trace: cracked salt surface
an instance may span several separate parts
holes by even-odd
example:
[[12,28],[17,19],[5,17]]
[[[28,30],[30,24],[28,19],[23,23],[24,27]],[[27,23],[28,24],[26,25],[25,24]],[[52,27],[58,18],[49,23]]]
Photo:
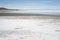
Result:
[[60,27],[59,23],[60,25],[60,19],[0,19],[0,40],[60,40],[60,32],[59,32],[55,30],[59,30],[60,29],[59,25]]

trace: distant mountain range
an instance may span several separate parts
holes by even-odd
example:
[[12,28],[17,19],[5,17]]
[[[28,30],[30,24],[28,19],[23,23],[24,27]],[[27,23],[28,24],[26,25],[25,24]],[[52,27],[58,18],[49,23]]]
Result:
[[0,11],[3,10],[19,10],[17,9],[12,9],[1,7],[0,6]]

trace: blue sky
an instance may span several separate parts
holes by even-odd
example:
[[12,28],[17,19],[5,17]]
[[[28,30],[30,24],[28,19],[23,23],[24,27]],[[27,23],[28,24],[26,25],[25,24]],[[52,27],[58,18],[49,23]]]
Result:
[[0,7],[4,7],[11,8],[26,8],[39,9],[60,9],[60,0],[0,0]]

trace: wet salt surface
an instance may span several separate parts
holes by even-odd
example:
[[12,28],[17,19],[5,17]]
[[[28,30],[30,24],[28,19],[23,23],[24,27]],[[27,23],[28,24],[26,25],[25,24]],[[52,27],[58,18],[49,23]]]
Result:
[[0,19],[0,40],[60,40],[60,30],[59,32],[60,28],[60,19],[53,19],[49,18],[51,19]]

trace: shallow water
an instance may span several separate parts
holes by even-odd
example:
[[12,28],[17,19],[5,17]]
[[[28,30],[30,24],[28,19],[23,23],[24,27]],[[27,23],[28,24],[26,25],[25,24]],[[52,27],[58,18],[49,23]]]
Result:
[[60,10],[40,10],[36,9],[38,10],[30,9],[21,9],[19,10],[3,10],[1,11],[0,9],[0,13],[17,13],[28,14],[43,14],[54,15],[60,15]]

